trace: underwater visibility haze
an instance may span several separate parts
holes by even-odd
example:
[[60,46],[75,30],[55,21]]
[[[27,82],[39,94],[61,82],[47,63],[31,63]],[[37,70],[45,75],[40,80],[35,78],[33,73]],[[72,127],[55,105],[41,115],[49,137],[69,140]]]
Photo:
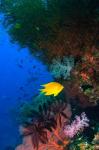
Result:
[[0,50],[1,48],[0,57],[0,106],[0,133],[0,149],[3,150],[7,148],[5,147],[12,147],[17,143],[19,136],[18,129],[19,131],[17,124],[15,123],[16,119],[14,118],[13,117],[13,109],[17,109],[17,106],[20,105],[27,100],[27,102],[31,100],[33,96],[40,92],[37,90],[39,89],[41,84],[51,81],[52,81],[52,77],[51,76],[48,72],[46,66],[40,61],[36,58],[30,55],[29,51],[25,48],[21,50],[20,51],[20,47],[16,44],[12,44],[10,41],[10,38],[5,28],[3,27],[2,22],[4,18],[4,14],[0,14]]

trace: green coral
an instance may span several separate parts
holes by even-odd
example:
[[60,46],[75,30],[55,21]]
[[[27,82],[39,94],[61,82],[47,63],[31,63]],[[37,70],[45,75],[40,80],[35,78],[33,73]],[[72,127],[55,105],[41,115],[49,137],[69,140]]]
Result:
[[41,94],[33,98],[32,102],[25,102],[21,107],[20,105],[19,116],[19,121],[21,124],[25,124],[26,123],[31,122],[31,119],[35,118],[35,119],[39,117],[40,115],[39,111],[39,107],[45,105],[43,104],[48,104],[48,102],[50,106],[56,99],[52,96],[46,96],[43,94]]

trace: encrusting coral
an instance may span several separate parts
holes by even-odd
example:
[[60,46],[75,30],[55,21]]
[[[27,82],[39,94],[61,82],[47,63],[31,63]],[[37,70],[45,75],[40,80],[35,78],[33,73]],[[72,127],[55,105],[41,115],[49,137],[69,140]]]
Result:
[[82,93],[90,103],[92,103],[96,105],[99,100],[99,82],[97,77],[99,74],[99,52],[94,50],[93,48],[91,52],[86,52],[84,56],[82,58],[81,62],[76,65],[74,71],[73,69],[72,76],[74,77],[74,81],[78,87],[78,93]]
[[93,141],[94,146],[94,150],[99,150],[99,132],[96,133],[98,134],[95,134]]
[[76,56],[75,60],[75,64],[71,71],[71,80],[64,80],[64,91],[68,94],[70,98],[79,100],[78,103],[79,103],[81,107],[93,106],[98,104],[99,100],[99,77],[98,79],[99,73],[99,52],[93,47],[91,51],[87,51],[83,56],[78,59]]

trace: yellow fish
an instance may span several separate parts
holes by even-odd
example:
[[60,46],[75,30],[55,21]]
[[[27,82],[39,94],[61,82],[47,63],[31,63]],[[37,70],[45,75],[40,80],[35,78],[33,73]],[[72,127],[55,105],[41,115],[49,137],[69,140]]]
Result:
[[64,88],[60,83],[56,82],[52,82],[42,85],[41,86],[45,87],[42,89],[40,89],[41,93],[44,93],[46,95],[54,95],[54,97],[58,95],[63,89]]

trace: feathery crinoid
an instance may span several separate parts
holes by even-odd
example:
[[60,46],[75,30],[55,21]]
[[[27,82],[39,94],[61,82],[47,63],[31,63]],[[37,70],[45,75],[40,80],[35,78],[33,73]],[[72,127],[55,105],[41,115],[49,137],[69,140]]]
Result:
[[48,138],[47,131],[49,130],[51,133],[52,129],[52,128],[56,128],[56,122],[54,118],[54,116],[52,116],[50,112],[47,110],[45,102],[42,106],[40,104],[39,108],[38,115],[37,119],[35,119],[35,115],[32,116],[31,121],[31,122],[26,123],[25,127],[22,128],[24,128],[23,132],[23,136],[29,136],[30,134],[31,138],[31,139],[33,146],[34,149],[38,149],[39,147],[39,145],[40,143],[45,144],[48,142]]
[[44,147],[48,148],[50,150],[53,148],[53,150],[63,150],[63,146],[64,148],[69,142],[65,137],[63,130],[64,123],[68,122],[70,120],[71,114],[71,110],[70,105],[67,105],[65,101],[64,103],[62,100],[56,100],[52,103],[49,101],[46,102],[41,105],[39,103],[38,112],[37,110],[38,116],[36,119],[34,114],[33,114],[30,122],[26,123],[25,127],[24,125],[23,128],[23,133],[22,133],[24,137],[31,137],[31,141],[34,149],[40,150],[44,150]]
[[40,119],[39,121],[43,123],[44,127],[51,132],[52,132],[53,127],[55,129],[57,125],[55,118],[55,116],[51,110],[50,112],[50,108],[51,106],[46,103],[42,104],[44,105],[39,105],[39,113],[41,114]]
[[[36,123],[38,124],[34,123],[30,125],[29,125],[25,128],[23,130],[23,140],[25,137],[26,140],[30,139],[30,143],[32,144],[30,144],[27,142],[25,142],[29,144],[28,145],[32,147],[33,149],[34,150],[39,150],[40,146],[40,145],[44,145],[47,144],[48,140],[48,131],[47,130],[42,123]],[[26,147],[25,144],[24,146]]]
[[71,112],[71,108],[69,104],[68,105],[65,101],[61,100],[57,100],[59,101],[56,101],[52,104],[51,109],[52,113],[53,112],[56,117],[56,120],[57,118],[60,125],[61,127],[63,123],[64,122],[69,121],[70,118],[72,114]]
[[34,122],[36,123],[29,124],[23,131],[23,136],[29,136],[30,134],[31,138],[31,139],[34,149],[38,149],[39,145],[40,142],[44,144],[48,141],[47,132],[42,123],[40,122]]
[[63,129],[64,123],[66,123],[70,120],[71,114],[71,110],[70,105],[68,105],[64,102],[60,100],[56,101],[54,101],[54,103],[50,106],[49,110],[52,115],[54,115],[56,123],[56,127],[51,129],[53,130],[50,133],[50,129],[47,133],[48,137],[48,141],[47,144],[41,144],[39,148],[39,150],[46,150],[46,149],[50,150],[54,149],[52,150],[64,150],[70,142],[69,139],[67,139],[64,133]]

